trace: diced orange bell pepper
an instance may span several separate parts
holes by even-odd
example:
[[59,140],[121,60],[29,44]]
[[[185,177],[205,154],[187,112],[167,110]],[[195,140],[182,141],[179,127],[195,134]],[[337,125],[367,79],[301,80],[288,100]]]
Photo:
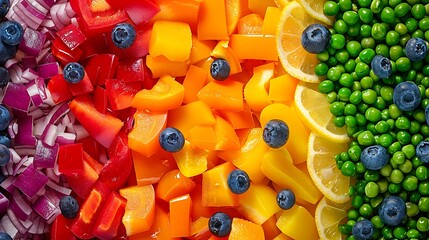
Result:
[[191,30],[188,24],[183,22],[175,21],[158,20],[154,23],[152,28],[152,32],[149,44],[149,54],[154,57],[162,56],[166,57],[169,61],[178,62],[184,62],[189,60],[192,44],[192,35]]
[[233,164],[229,162],[225,162],[203,173],[202,186],[202,205],[205,206],[219,207],[224,206],[238,206],[239,202],[239,196],[231,192],[227,184],[227,179],[230,172],[236,169]]
[[266,10],[265,16],[263,21],[262,30],[262,34],[271,35],[275,35],[278,23],[280,21],[281,9],[277,7],[269,6]]
[[230,66],[230,75],[233,75],[238,73],[242,71],[240,62],[237,55],[235,53],[228,45],[230,43],[227,41],[219,41],[215,48],[212,50],[211,55],[212,57],[225,59],[229,64]]
[[262,225],[266,239],[273,239],[281,233],[281,231],[276,227],[277,218],[275,214],[274,215],[262,224]]
[[177,168],[166,173],[161,179],[156,187],[156,197],[165,201],[169,201],[174,198],[190,193],[195,187],[196,183],[191,179],[183,175]]
[[140,153],[147,157],[151,156],[160,149],[159,136],[162,130],[165,129],[167,121],[167,113],[150,113],[143,111],[138,110],[134,115],[134,125],[132,129],[128,135],[128,144],[131,149]]
[[236,150],[240,149],[240,143],[237,135],[234,129],[229,122],[228,122],[221,117],[216,115],[215,117],[216,121],[216,123],[213,128],[217,141],[215,148],[215,150],[221,151],[230,150]]
[[269,105],[263,109],[260,115],[260,122],[263,127],[269,121],[273,119],[278,119],[284,121],[288,125],[289,129],[289,138],[285,146],[288,150],[291,155],[294,164],[305,162],[307,158],[307,148],[309,135],[309,131],[304,125],[300,119],[294,111],[293,108],[281,103],[274,103]]
[[280,76],[270,79],[269,84],[269,97],[271,101],[275,102],[279,102],[287,104],[291,104],[293,101],[295,90],[299,80],[286,73]]
[[189,67],[189,62],[176,62],[168,60],[166,57],[162,56],[154,57],[150,55],[146,55],[146,63],[147,67],[151,70],[152,76],[156,78],[161,77],[165,75],[170,75],[173,77],[185,76]]
[[196,29],[198,19],[198,15],[200,4],[200,2],[192,0],[155,0],[156,4],[159,6],[160,10],[152,19],[152,21],[163,20],[168,20],[182,22],[189,24],[193,32],[197,30]]
[[291,238],[283,233],[281,233],[274,238],[272,239],[275,240],[293,240],[293,238]]
[[237,81],[231,79],[223,81],[214,81],[207,84],[199,91],[197,95],[199,100],[203,101],[205,103],[210,107],[217,110],[237,111],[243,111],[243,84]]
[[[263,60],[276,61],[278,60],[278,56],[277,52],[275,35],[252,35],[236,34],[231,35],[230,45],[231,47],[237,55],[239,59],[250,59]],[[259,48],[254,46],[265,46]]]
[[153,223],[155,215],[155,191],[152,185],[146,185],[144,186],[134,186],[123,188],[119,190],[120,195],[127,200],[125,211],[122,221],[125,227],[127,235],[129,236],[146,231],[150,229]]
[[277,212],[281,209],[280,208],[277,203],[276,198],[277,193],[273,189],[268,186],[261,184],[252,183],[249,189],[244,193],[239,195],[239,212],[243,214],[246,218],[257,224],[261,225],[273,216]]
[[205,70],[208,74],[207,73],[207,78],[206,82],[211,82],[216,80],[211,76],[210,72],[211,64],[213,63],[214,59],[215,58],[210,57],[206,59],[205,59],[195,65]]
[[230,111],[218,111],[220,115],[232,125],[234,129],[247,129],[254,128],[255,126],[254,120],[251,109],[250,108],[248,104],[244,102],[243,107],[243,111],[238,112]]
[[180,171],[183,175],[187,177],[191,177],[196,176],[204,172],[207,168],[207,159],[210,152],[204,149],[200,149],[190,145],[189,141],[185,141],[184,147],[178,152],[173,153],[174,158]]
[[263,157],[262,162],[260,169],[270,180],[284,188],[288,188],[292,190],[297,198],[300,198],[310,203],[314,204],[323,196],[314,184],[310,177],[305,173],[296,167],[293,163],[292,157],[286,148],[281,148],[277,149],[271,149],[266,152]]
[[194,240],[200,240],[207,239],[211,236],[211,232],[209,231],[208,224],[209,218],[207,217],[201,217],[191,223],[191,230],[189,239]]
[[144,89],[138,92],[135,96],[132,102],[132,106],[138,109],[151,111],[156,112],[165,112],[171,109],[177,108],[182,105],[184,94],[184,89],[183,85],[177,82],[173,77],[167,75],[160,78],[156,84],[150,90]]
[[244,88],[244,96],[246,101],[254,112],[260,112],[265,107],[272,103],[268,94],[267,89],[269,82],[269,80],[273,77],[274,73],[274,63],[267,63],[269,64],[262,65],[254,68],[254,73],[251,79],[247,83]]
[[192,47],[190,55],[190,62],[191,64],[195,64],[204,60],[205,60],[210,57],[212,51],[216,45],[216,41],[212,40],[199,40],[194,34],[192,37]]
[[209,106],[201,101],[196,101],[172,110],[168,111],[168,119],[167,126],[174,127],[180,130],[186,139],[189,135],[189,130],[193,127],[197,125],[211,126],[215,125],[216,121],[214,116]]
[[146,157],[136,151],[132,151],[132,155],[133,159],[135,173],[136,177],[136,181],[138,185],[145,185],[158,183],[163,175],[167,172],[176,168],[177,166],[172,154],[165,151],[159,151],[150,157]]
[[170,218],[171,236],[176,237],[186,237],[190,236],[191,226],[191,211],[192,201],[190,195],[186,194],[187,195],[180,196],[169,201],[170,213]]
[[201,3],[200,8],[197,30],[198,38],[200,40],[228,40],[228,32],[226,18],[225,2],[217,0],[206,0]]
[[249,221],[239,218],[233,218],[232,223],[231,231],[228,238],[230,240],[242,240],[244,236],[247,236],[252,239],[265,239],[264,232],[262,226]]
[[202,184],[197,182],[196,186],[192,192],[190,193],[192,201],[191,219],[195,221],[196,220],[201,217],[204,217],[209,218],[212,214],[213,211],[211,207],[203,206],[202,197]]
[[203,87],[206,82],[207,77],[207,73],[205,70],[194,65],[191,65],[189,68],[187,73],[183,82],[184,90],[184,96],[183,103],[187,104],[188,103],[198,100],[197,94]]
[[276,6],[275,2],[272,0],[248,0],[248,6],[251,12],[254,12],[260,14],[262,17],[265,14],[267,7],[271,6],[274,7]]
[[262,34],[262,29],[263,21],[264,21],[260,14],[252,13],[240,18],[240,19],[238,23],[238,34],[252,35],[254,34],[259,35],[257,34]]
[[188,139],[191,145],[203,149],[211,150],[215,150],[217,142],[216,136],[213,127],[209,126],[207,126],[197,125],[189,130],[189,137]]
[[233,34],[236,30],[239,19],[247,13],[249,12],[248,5],[248,1],[246,0],[225,0],[226,16],[227,23],[228,35],[229,35]]
[[[294,239],[318,239],[318,234],[314,218],[304,207],[298,205],[294,205],[290,210],[284,211],[278,219],[276,224],[279,229],[286,235]],[[302,229],[302,224],[305,223],[305,231],[299,230],[297,229]]]

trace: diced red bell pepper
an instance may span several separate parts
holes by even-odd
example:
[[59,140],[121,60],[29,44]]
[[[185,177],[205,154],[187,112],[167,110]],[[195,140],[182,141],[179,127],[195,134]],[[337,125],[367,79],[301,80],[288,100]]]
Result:
[[94,92],[94,104],[96,109],[101,113],[105,114],[108,106],[108,98],[106,89],[103,88],[99,86],[97,86]]
[[90,155],[92,158],[97,159],[99,158],[99,145],[92,137],[88,137],[78,141],[78,143],[81,143],[83,148],[84,152]]
[[105,32],[109,31],[115,25],[128,19],[128,16],[125,10],[112,8],[105,0],[99,0],[95,1],[91,0],[69,0],[73,10],[77,13],[78,19],[80,26],[84,28],[85,35],[94,35]]
[[70,24],[59,30],[56,34],[70,50],[73,50],[80,45],[86,40],[86,36],[81,32],[79,28],[72,24]]
[[87,36],[87,40],[82,44],[78,47],[83,51],[82,59],[86,59],[99,54],[106,54],[109,52],[107,46],[107,38],[111,35],[107,36],[107,34],[99,34],[97,35],[91,36]]
[[59,149],[58,158],[58,169],[60,173],[66,176],[68,176],[76,174],[84,171],[83,152],[83,147],[81,143],[75,143],[77,144],[73,144],[61,145]]
[[86,72],[85,71],[84,77],[82,80],[77,83],[69,83],[67,82],[68,87],[70,91],[73,96],[77,96],[90,93],[94,90],[93,86]]
[[100,212],[100,213],[96,221],[92,232],[97,238],[102,239],[110,239],[114,238],[117,234],[119,226],[122,222],[122,218],[124,214],[125,210],[126,200],[116,192],[111,192]]
[[64,65],[65,65],[70,62],[76,62],[79,60],[83,53],[83,51],[78,47],[72,50],[65,45],[59,38],[52,40],[51,51],[52,53],[56,58],[59,61]]
[[50,229],[50,239],[53,240],[76,240],[76,236],[71,232],[69,228],[68,228],[71,223],[71,220],[67,219],[62,215],[60,214],[54,221]]
[[153,2],[148,0],[124,0],[120,1],[114,0],[106,0],[110,5],[115,7],[118,8],[123,8],[128,14],[128,15],[133,22],[137,25],[148,23],[160,10],[159,6]]
[[119,60],[117,56],[113,54],[99,54],[91,57],[85,67],[85,71],[86,71],[94,86],[97,85],[104,85],[106,79],[110,79],[114,77],[115,71],[118,67],[119,63]]
[[131,107],[134,96],[138,92],[142,89],[142,82],[123,82],[119,80],[115,79],[107,79],[105,84],[108,98],[111,106],[113,110],[121,110],[126,108]]
[[125,49],[121,49],[115,46],[110,38],[107,39],[107,43],[109,50],[118,56],[121,60],[132,59],[136,59],[144,57],[149,53],[149,43],[151,35],[152,30],[152,26],[150,25],[144,25],[140,27],[136,27],[136,38],[134,42],[130,47]]
[[94,237],[92,232],[95,222],[99,216],[100,212],[110,193],[110,191],[103,183],[98,181],[95,185],[88,197],[84,201],[79,211],[78,215],[70,226],[70,230],[79,238],[84,239],[90,239]]
[[109,147],[123,126],[123,122],[117,118],[107,113],[105,114],[101,113],[97,111],[91,98],[87,95],[83,95],[75,98],[69,105],[70,109],[77,119],[93,138],[98,141],[101,145],[105,147]]
[[144,68],[145,63],[143,58],[138,58],[140,59],[134,59],[131,61],[126,61],[120,62],[116,71],[116,77],[117,79],[122,81],[123,82],[129,82],[144,81],[145,79],[145,66]]
[[99,180],[105,184],[110,190],[116,190],[125,184],[131,173],[133,166],[133,162],[130,150],[128,146],[128,138],[126,133],[122,131],[118,135],[113,143],[109,149],[109,153],[108,154],[110,158],[107,162],[103,167],[100,173]]
[[72,99],[73,97],[68,87],[68,85],[66,81],[64,81],[62,73],[57,75],[52,77],[49,81],[47,87],[49,90],[51,94],[53,101],[58,104],[59,103]]

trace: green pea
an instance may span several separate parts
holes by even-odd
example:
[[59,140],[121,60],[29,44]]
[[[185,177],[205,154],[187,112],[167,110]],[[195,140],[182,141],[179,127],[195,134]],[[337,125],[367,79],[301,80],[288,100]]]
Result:
[[420,237],[420,233],[415,229],[409,229],[407,232],[407,237],[411,239],[421,238]]
[[389,86],[383,86],[380,91],[380,96],[387,102],[389,102],[393,100],[393,88]]
[[389,47],[387,45],[383,44],[378,44],[375,49],[377,55],[381,55],[385,57],[389,57]]
[[331,92],[327,94],[326,97],[326,98],[329,103],[333,103],[333,102],[337,101],[338,97],[336,92]]
[[391,119],[396,119],[400,117],[402,115],[402,111],[398,108],[397,107],[395,104],[391,104],[389,107],[389,115],[393,118]]
[[388,148],[388,152],[391,154],[394,154],[395,152],[400,151],[401,147],[402,147],[401,143],[397,142],[392,143]]
[[354,25],[354,24],[358,23],[359,19],[359,16],[357,12],[353,11],[345,11],[343,14],[342,19],[343,17],[343,19],[346,23],[346,24],[350,25]]
[[369,131],[363,131],[358,135],[357,139],[359,143],[360,144],[364,146],[368,146],[373,144],[374,142],[374,135]]
[[400,192],[401,190],[401,184],[391,183],[388,185],[388,189],[389,193],[394,194],[396,194]]
[[399,129],[406,130],[410,128],[411,124],[411,123],[408,118],[405,117],[405,116],[401,116],[397,118],[395,122],[395,127]]
[[407,3],[401,3],[399,4],[395,7],[394,8],[395,15],[398,17],[402,17],[406,15],[411,9],[410,5]]
[[386,147],[390,146],[393,142],[393,137],[389,134],[385,133],[387,134],[384,134],[380,135],[379,140],[379,144],[384,147]]
[[429,30],[429,17],[424,17],[426,18],[421,19],[418,24],[420,30],[425,31]]
[[348,154],[351,160],[357,162],[355,161],[359,161],[360,157],[360,156],[362,152],[361,148],[358,146],[353,146],[348,149]]
[[364,23],[368,24],[372,22],[373,18],[373,13],[370,9],[366,8],[359,8],[358,13],[360,20]]
[[419,212],[419,209],[417,205],[413,203],[409,202],[407,202],[406,205],[406,213],[408,217],[412,217],[416,216]]
[[368,121],[373,122],[377,122],[381,120],[381,114],[380,110],[377,109],[373,107],[369,107],[365,113],[365,117],[366,117]]
[[429,219],[425,217],[420,217],[417,221],[417,230],[422,231],[420,232],[425,232],[429,231]]
[[[386,109],[387,103],[385,107],[381,112],[382,116],[382,120],[386,121],[389,125],[389,126],[391,125],[393,126],[394,125],[394,121],[395,120],[391,119],[390,118],[389,112],[387,107]],[[393,121],[392,125],[390,122],[389,124],[389,119]]]
[[341,233],[341,234],[346,235],[350,235],[352,231],[353,227],[349,225],[345,224],[339,224],[338,228]]
[[406,43],[411,39],[411,38],[410,34],[406,34],[402,36],[401,35],[400,41],[399,43],[401,47],[405,48]]
[[360,103],[362,100],[362,92],[360,91],[354,91],[350,96],[350,101],[351,103],[356,105]]
[[334,24],[334,29],[337,34],[345,34],[347,32],[348,28],[348,27],[347,23],[343,20],[339,19],[341,20],[336,21]]
[[421,197],[418,203],[418,206],[419,210],[426,213],[427,212],[429,212],[429,197]]
[[403,145],[409,144],[411,140],[411,135],[406,131],[402,131],[402,130],[398,132],[396,136],[397,140]]
[[381,230],[382,234],[385,239],[392,239],[394,237],[393,234],[393,230],[392,228],[384,227]]
[[367,124],[367,120],[364,115],[360,113],[356,113],[355,117],[357,122],[357,125],[360,126],[365,126]]
[[416,19],[412,18],[407,18],[404,23],[406,26],[408,30],[408,32],[413,32],[417,29],[418,25],[418,23]]
[[386,102],[381,98],[383,97],[377,96],[376,100],[374,104],[374,107],[378,109],[379,110],[384,110],[386,107]]
[[402,172],[400,170],[396,169],[393,169],[391,173],[390,178],[392,182],[393,183],[397,184],[401,183],[404,177]]
[[331,37],[331,47],[335,49],[342,49],[345,45],[346,41],[344,35],[338,34],[333,34]]
[[326,1],[324,4],[323,11],[325,15],[330,16],[334,16],[338,14],[340,8],[337,2],[333,1]]
[[419,20],[425,17],[426,12],[425,8],[423,4],[417,4],[413,5],[411,9],[411,13],[415,19]]
[[418,29],[412,33],[411,36],[413,38],[422,38],[423,40],[424,36],[424,32],[422,30]]
[[339,81],[339,82],[342,86],[347,87],[349,88],[353,86],[354,80],[353,82],[353,77],[348,73],[343,73],[340,78]]
[[376,215],[377,216],[373,216],[370,221],[371,221],[371,222],[376,229],[381,229],[384,225],[383,221],[381,220],[380,216]]
[[418,186],[418,180],[415,176],[407,175],[402,182],[402,186],[405,190],[410,192],[416,190]]
[[370,64],[372,59],[376,54],[374,50],[369,48],[367,49],[365,49],[360,52],[359,57],[361,61],[367,64]]
[[403,145],[402,151],[407,159],[412,159],[410,158],[414,157],[415,153],[415,148],[412,144],[408,144],[404,146]]
[[397,70],[401,72],[405,72],[409,70],[410,70],[411,66],[411,61],[406,57],[401,57],[396,60],[396,64]]
[[378,185],[374,182],[370,182],[366,185],[365,190],[365,195],[370,198],[372,198],[376,197],[379,193],[379,189]]
[[370,37],[371,35],[371,26],[367,24],[364,24],[360,26],[360,37],[366,38],[364,37]]
[[380,12],[382,10],[383,6],[383,4],[381,0],[373,0],[371,3],[370,8],[372,12],[376,14]]
[[378,41],[384,40],[387,32],[386,28],[383,24],[379,23],[376,23],[372,26],[371,35],[375,40],[380,40]]
[[429,182],[425,181],[423,182],[421,182],[418,186],[418,190],[421,194],[425,196],[429,195]]
[[423,140],[423,136],[420,134],[414,134],[411,139],[411,142],[414,147],[416,147],[418,144],[419,143]]
[[[394,45],[396,46],[392,46],[389,51],[389,57],[392,61],[396,61],[397,60],[401,57],[405,56],[404,55],[402,48],[400,45]],[[395,63],[396,65],[396,62]]]
[[362,163],[363,162],[358,161],[360,162],[356,162],[355,166],[356,164],[357,173],[361,173],[360,174],[365,172],[366,170],[366,169]]
[[424,180],[428,179],[429,175],[429,172],[427,167],[425,166],[420,166],[416,168],[415,175],[418,179],[422,181],[423,180]]
[[362,92],[362,98],[363,102],[367,104],[371,104],[375,103],[377,97],[377,93],[373,90],[371,89],[367,89],[363,91]]
[[323,63],[318,63],[315,67],[315,74],[318,76],[323,76],[327,75],[327,73],[329,69],[328,65],[327,64],[322,62]]
[[388,164],[384,166],[380,169],[380,174],[385,177],[389,177],[391,174],[392,170],[393,170],[391,165]]
[[344,162],[344,163],[341,168],[341,171],[344,176],[354,176],[352,175],[356,174],[356,169],[355,164],[351,161],[348,161]]
[[333,67],[329,68],[329,69],[327,73],[327,78],[332,81],[338,81],[340,79],[341,75],[341,70],[337,67]]
[[338,2],[340,10],[343,11],[347,11],[352,9],[352,1],[350,0],[339,0]]
[[376,43],[373,37],[364,37],[363,39],[362,37],[361,43],[360,43],[363,49],[372,48],[370,49],[374,48]]
[[351,205],[355,208],[356,208],[356,209],[361,207],[364,203],[364,201],[363,197],[359,196],[361,195],[355,195],[357,196],[353,196],[351,201]]
[[371,77],[367,76],[365,76],[360,80],[360,84],[363,90],[364,89],[368,89],[372,88],[374,81]]
[[405,35],[406,33],[407,35],[408,30],[405,25],[406,24],[400,23],[399,23],[395,25],[395,31],[401,36]]
[[398,32],[394,31],[389,31],[386,35],[386,44],[389,46],[391,46],[399,44],[400,38],[400,36]]
[[380,134],[382,134],[388,132],[390,129],[390,127],[386,121],[378,121],[375,126],[376,131]]
[[351,104],[347,104],[345,105],[344,114],[347,115],[355,115],[357,112],[357,107],[355,105]]
[[366,203],[364,204],[359,208],[359,212],[361,216],[365,217],[369,217],[372,213],[372,209],[373,210],[371,206],[369,205],[371,204]]
[[393,233],[394,237],[398,239],[405,239],[406,237],[407,230],[404,227],[400,226],[399,226],[394,228]]
[[321,53],[316,54],[317,59],[321,62],[327,62],[330,56],[329,55],[328,51],[324,50],[326,51],[319,52]]
[[334,125],[337,127],[343,127],[345,124],[345,117],[343,116],[338,116],[340,117],[335,117],[333,120]]
[[382,9],[381,16],[381,20],[384,22],[389,23],[391,24],[395,22],[395,13],[393,9],[389,7],[386,7]]
[[322,93],[326,94],[332,92],[334,89],[334,83],[330,80],[325,80],[319,83],[319,91]]

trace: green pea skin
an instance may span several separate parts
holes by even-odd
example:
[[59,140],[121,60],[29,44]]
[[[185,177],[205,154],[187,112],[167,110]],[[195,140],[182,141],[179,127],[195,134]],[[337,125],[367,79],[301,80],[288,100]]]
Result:
[[336,92],[331,92],[327,94],[326,97],[326,98],[329,103],[333,103],[333,102],[337,101],[338,97]]
[[343,11],[347,11],[352,9],[352,1],[350,0],[339,0],[338,2],[340,10]]
[[337,20],[334,24],[334,29],[336,33],[341,34],[345,34],[347,32],[348,28],[348,27],[347,23],[343,20],[339,19],[341,20]]
[[393,236],[393,231],[392,229],[387,227],[383,227],[381,231],[384,238],[387,239],[391,239],[395,236]]
[[350,96],[350,101],[351,103],[356,105],[360,103],[362,100],[362,92],[360,91],[354,91]]
[[372,26],[371,35],[375,40],[380,40],[378,41],[384,40],[387,32],[386,28],[383,24],[379,23],[376,23]]
[[358,41],[352,40],[353,41],[349,41],[346,45],[346,49],[349,54],[350,57],[354,58],[358,56],[362,49],[362,47],[360,43]]
[[419,238],[420,237],[420,233],[415,229],[409,229],[407,232],[407,237],[411,239]]
[[392,182],[393,183],[397,184],[401,183],[404,177],[402,172],[400,170],[396,169],[393,169],[391,173],[390,178]]
[[318,63],[315,67],[315,74],[318,76],[325,76],[327,73],[329,69],[329,68],[327,64],[322,62],[323,63]]
[[330,16],[334,16],[338,13],[340,8],[337,2],[333,1],[326,1],[324,4],[324,6],[323,11],[325,15]]
[[425,8],[423,4],[416,4],[414,5],[413,5],[411,9],[411,13],[414,18],[418,20],[423,19],[426,13],[426,12]]
[[[395,61],[404,56],[403,50],[401,46],[399,45],[394,45],[396,46],[392,46],[389,50],[389,58],[393,61]],[[396,65],[396,62],[395,63]]]
[[322,93],[326,94],[332,92],[334,89],[334,83],[330,80],[325,80],[319,83],[319,91]]
[[389,46],[391,46],[399,44],[400,38],[400,36],[398,32],[394,31],[389,31],[386,35],[386,44]]
[[370,9],[366,8],[359,8],[358,12],[359,18],[362,22],[368,24],[372,22],[373,18],[373,13]]
[[382,134],[381,136],[380,134],[379,140],[379,144],[384,147],[388,147],[389,146],[393,143],[393,137],[389,134]]
[[397,118],[395,122],[395,127],[399,129],[406,130],[410,128],[411,124],[409,120],[409,119],[404,116],[401,116]]
[[425,232],[429,231],[429,219],[425,217],[420,217],[417,221],[417,230],[422,231],[420,232]]
[[340,84],[345,87],[349,88],[353,86],[354,80],[353,82],[353,78],[350,74],[346,73],[343,73],[340,78],[339,81]]
[[400,117],[402,115],[402,111],[400,109],[399,110],[395,104],[391,104],[389,107],[389,115],[390,115],[392,119],[396,119]]
[[420,30],[425,31],[429,30],[429,17],[425,17],[423,18],[418,22],[418,26]]
[[367,24],[364,24],[360,26],[360,36],[363,37],[370,37],[371,35],[371,26]]
[[355,105],[351,104],[347,104],[345,105],[344,114],[347,115],[355,115],[357,112],[357,107]]
[[399,44],[401,47],[405,47],[406,44],[411,38],[410,34],[406,34],[402,36],[401,36]]
[[[367,104],[371,104],[375,103],[375,102],[377,98],[377,93],[372,89],[367,89],[363,91],[362,92],[362,101]],[[366,109],[365,110],[366,112]]]
[[378,13],[382,10],[383,6],[382,5],[382,1],[380,0],[373,0],[370,6],[370,8],[372,12],[377,14]]
[[395,22],[395,13],[393,9],[389,7],[386,7],[382,9],[381,16],[381,20],[384,22],[391,24]]
[[413,38],[422,38],[423,40],[424,36],[424,32],[422,30],[418,29],[412,33],[411,36]]
[[422,181],[428,179],[429,175],[429,172],[427,167],[425,166],[420,166],[416,168],[415,175],[418,179],[418,180]]
[[362,37],[361,44],[362,48],[366,49],[367,48],[372,48],[370,49],[374,48],[376,43],[373,37],[364,37],[363,39]]
[[409,131],[401,131],[403,130],[399,131],[396,135],[396,137],[399,143],[401,143],[403,145],[409,144],[411,140],[411,135],[407,132]]
[[405,239],[406,237],[407,230],[403,227],[399,226],[394,228],[393,233],[394,237],[398,239]]
[[345,37],[343,35],[339,34],[333,34],[331,37],[331,47],[338,50],[338,49],[342,49],[345,46],[346,42]]
[[381,55],[385,57],[389,57],[389,47],[387,45],[383,44],[378,44],[375,48],[376,53],[377,55]]
[[416,19],[412,18],[407,18],[404,23],[406,26],[408,30],[408,32],[413,32],[417,29],[418,25],[418,23]]
[[406,15],[411,9],[410,5],[409,4],[404,2],[405,3],[401,3],[394,7],[394,11],[396,16],[398,17],[402,17]]
[[402,182],[402,185],[403,189],[410,192],[416,190],[418,187],[418,179],[414,176],[407,175]]
[[426,213],[427,212],[429,212],[429,197],[421,197],[418,203],[418,206],[419,210]]
[[371,222],[376,229],[381,229],[384,225],[383,221],[381,219],[378,215],[374,216],[373,216],[370,221],[371,221]]
[[369,131],[364,131],[358,135],[357,139],[359,143],[360,144],[364,146],[368,146],[373,144],[374,142],[374,135]]
[[395,25],[395,31],[401,36],[402,36],[408,33],[408,30],[406,26],[404,25],[406,24],[400,23],[399,23]]

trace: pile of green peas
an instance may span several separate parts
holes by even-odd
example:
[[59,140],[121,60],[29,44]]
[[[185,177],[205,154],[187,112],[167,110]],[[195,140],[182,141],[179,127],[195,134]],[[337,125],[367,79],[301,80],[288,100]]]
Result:
[[[357,221],[364,219],[370,220],[374,227],[373,239],[427,239],[429,235],[429,167],[421,162],[416,156],[415,147],[422,141],[429,138],[429,128],[427,124],[424,110],[429,104],[429,53],[423,61],[412,62],[405,56],[405,46],[409,39],[416,37],[429,41],[429,0],[327,0],[324,5],[324,15],[335,16],[335,21],[331,29],[331,42],[327,50],[316,55],[320,63],[315,66],[315,74],[324,79],[319,85],[319,91],[325,94],[334,118],[335,127],[345,127],[352,140],[347,151],[335,156],[336,163],[343,175],[353,177],[354,182],[350,187],[351,205],[344,223],[339,225],[339,230],[349,240],[353,239],[352,228]],[[418,108],[409,112],[403,112],[393,102],[393,94],[396,84],[406,81],[414,81],[421,91],[421,102]],[[402,223],[393,227],[385,225],[378,215],[378,209],[384,198],[390,195],[400,196],[406,203],[406,217]],[[390,155],[389,163],[378,171],[367,170],[360,161],[360,155],[365,147],[377,144],[385,147]],[[392,66],[392,75],[385,79],[379,79],[371,70],[371,60],[376,55],[382,55],[390,59]]]

